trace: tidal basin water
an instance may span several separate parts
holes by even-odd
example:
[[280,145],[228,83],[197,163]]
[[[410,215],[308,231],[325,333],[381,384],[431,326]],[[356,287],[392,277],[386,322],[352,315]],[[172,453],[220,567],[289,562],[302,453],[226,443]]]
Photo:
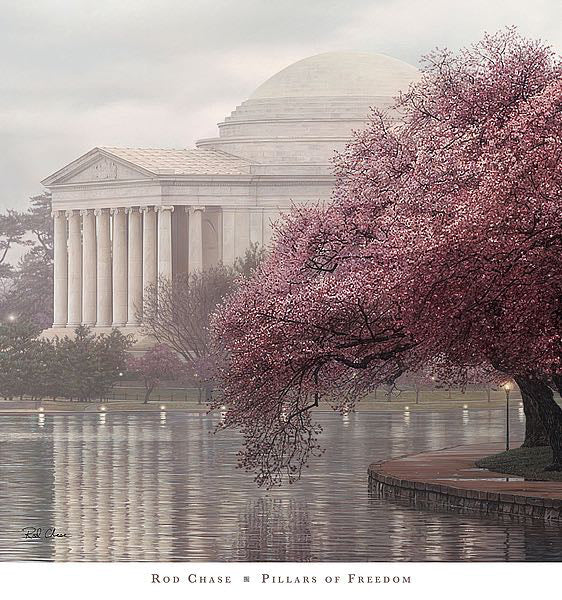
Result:
[[[440,412],[362,412],[343,417],[339,414],[319,413],[326,453],[314,460],[299,483],[270,491],[256,489],[251,476],[235,468],[239,437],[233,432],[212,433],[218,417],[180,413],[129,413],[4,416],[0,417],[0,560],[81,561],[562,561],[562,527],[541,522],[415,508],[407,503],[380,498],[368,492],[367,464],[387,457],[470,442],[500,441],[504,434],[504,413],[500,410],[474,409],[466,411],[459,408]],[[522,435],[523,411],[515,407],[510,415],[513,437]],[[42,528],[41,539],[25,539],[22,529],[27,527]],[[44,539],[47,527],[66,537]]]

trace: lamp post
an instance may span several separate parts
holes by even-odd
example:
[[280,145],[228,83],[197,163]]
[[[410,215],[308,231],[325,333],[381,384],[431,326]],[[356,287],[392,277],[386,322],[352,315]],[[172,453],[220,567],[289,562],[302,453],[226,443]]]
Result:
[[510,447],[509,440],[510,431],[509,430],[509,400],[510,392],[512,388],[512,383],[509,381],[505,383],[504,382],[503,386],[506,396],[506,451],[509,451]]

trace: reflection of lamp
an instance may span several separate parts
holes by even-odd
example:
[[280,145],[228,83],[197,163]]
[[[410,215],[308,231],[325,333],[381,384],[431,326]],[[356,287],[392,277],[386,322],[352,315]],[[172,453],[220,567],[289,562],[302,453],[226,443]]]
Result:
[[100,411],[105,412],[107,410],[105,406],[101,406],[100,409]]
[[14,322],[16,320],[16,316],[12,314],[11,313],[8,317],[8,319],[10,322]]
[[506,396],[506,451],[509,451],[510,447],[509,440],[509,400],[510,392],[513,387],[512,381],[506,381],[502,386],[505,392]]

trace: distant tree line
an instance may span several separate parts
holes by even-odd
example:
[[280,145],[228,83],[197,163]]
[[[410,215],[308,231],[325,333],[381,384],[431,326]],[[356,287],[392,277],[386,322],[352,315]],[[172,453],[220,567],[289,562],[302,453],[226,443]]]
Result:
[[68,336],[51,340],[39,338],[40,327],[34,323],[16,321],[0,325],[0,396],[9,399],[28,397],[38,400],[46,398],[65,398],[79,401],[106,398],[114,385],[122,376],[126,368],[126,351],[132,344],[131,338],[114,329],[110,334],[94,335],[89,328],[81,326],[76,329],[72,338]]

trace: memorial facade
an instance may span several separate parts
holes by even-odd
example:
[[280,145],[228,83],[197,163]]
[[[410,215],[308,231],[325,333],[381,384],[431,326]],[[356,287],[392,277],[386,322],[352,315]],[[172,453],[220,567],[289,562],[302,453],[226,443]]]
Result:
[[383,55],[356,53],[325,53],[298,61],[271,77],[219,124],[219,137],[199,140],[194,149],[95,148],[41,182],[51,191],[54,223],[54,322],[49,334],[66,334],[80,324],[90,325],[97,333],[116,327],[137,334],[141,323],[144,290],[160,278],[173,279],[176,275],[205,269],[220,263],[231,264],[253,243],[268,246],[274,221],[294,204],[328,200],[333,184],[331,161],[334,151],[342,149],[354,130],[364,127],[371,107],[387,108],[395,96],[420,76],[412,65]]

